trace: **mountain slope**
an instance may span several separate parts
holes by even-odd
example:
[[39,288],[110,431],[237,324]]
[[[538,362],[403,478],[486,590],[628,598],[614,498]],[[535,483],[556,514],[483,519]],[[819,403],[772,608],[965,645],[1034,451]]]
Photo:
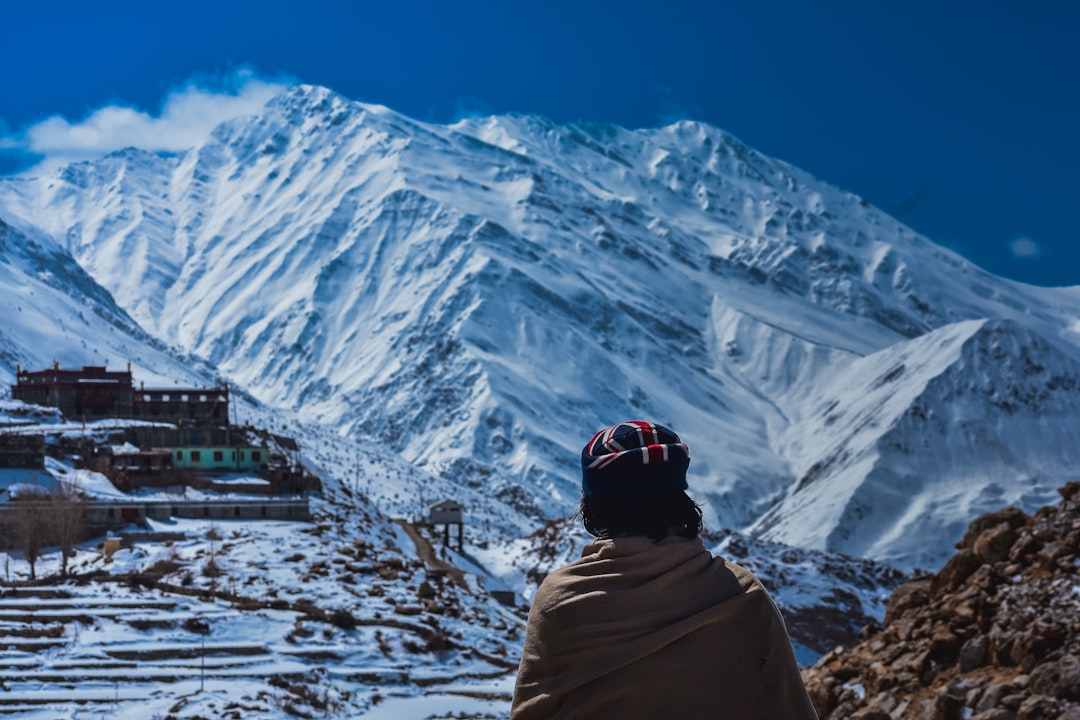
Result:
[[212,385],[218,378],[206,365],[172,350],[145,332],[67,252],[31,228],[23,229],[0,218],[0,289],[0,311],[5,319],[0,326],[0,384],[7,385],[15,381],[16,366],[33,369],[50,367],[55,361],[68,368],[89,365],[121,367],[130,362],[138,366],[140,379],[153,383],[177,383],[195,386]]
[[[564,516],[577,497],[576,460],[579,444],[601,425],[631,417],[650,417],[675,426],[692,447],[692,482],[713,526],[749,527],[785,499],[817,458],[792,439],[814,437],[819,426],[808,408],[847,366],[892,362],[887,349],[966,320],[1005,319],[1045,338],[1067,356],[1080,355],[1080,292],[1025,287],[987,274],[860,200],[697,122],[633,131],[606,125],[559,125],[528,115],[478,118],[447,126],[419,123],[380,107],[353,103],[323,88],[299,86],[274,99],[260,114],[223,123],[197,148],[170,158],[129,150],[45,178],[0,181],[0,208],[61,242],[150,332],[208,360],[264,403],[357,438],[372,437],[426,471],[487,500],[492,535],[528,533],[540,519]],[[1080,430],[1080,416],[1067,414],[1060,434],[1039,439],[1010,470],[1017,478],[1057,472],[1034,464],[1036,456],[1060,456],[1062,436]],[[885,425],[860,432],[867,448],[891,442],[911,446],[923,428]],[[1000,444],[1007,408],[991,404],[967,435]],[[851,514],[824,512],[789,520],[841,537]],[[883,536],[858,551],[909,563],[927,561]],[[946,482],[933,463],[914,459],[909,472]],[[846,480],[853,485],[887,482],[866,467]],[[985,480],[966,477],[964,496],[977,495]],[[824,545],[803,530],[788,528],[784,536]],[[903,525],[890,513],[885,526]],[[944,533],[958,528],[950,515]]]
[[[755,532],[781,542],[932,568],[940,561],[940,549],[961,535],[968,519],[1008,503],[1026,507],[1045,505],[1054,495],[1060,478],[1070,476],[1080,461],[1080,449],[1069,440],[1080,411],[1080,362],[1039,335],[1008,320],[959,322],[850,363],[820,386],[806,408],[807,414],[779,441],[799,478],[788,494],[755,525]],[[806,524],[806,515],[825,520],[815,527]]]

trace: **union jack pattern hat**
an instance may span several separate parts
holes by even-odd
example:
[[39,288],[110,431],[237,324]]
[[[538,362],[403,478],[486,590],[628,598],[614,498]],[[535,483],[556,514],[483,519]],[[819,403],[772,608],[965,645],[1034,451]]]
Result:
[[582,450],[582,489],[586,496],[599,498],[638,497],[658,494],[667,491],[687,490],[686,474],[690,459],[688,448],[672,430],[660,425],[644,421],[626,421],[597,432]]

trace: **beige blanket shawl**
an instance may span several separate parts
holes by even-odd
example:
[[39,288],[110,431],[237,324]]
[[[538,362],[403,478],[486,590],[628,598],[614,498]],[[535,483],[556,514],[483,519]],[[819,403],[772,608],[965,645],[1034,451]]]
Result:
[[545,578],[532,604],[510,720],[603,719],[634,720],[728,718],[735,720],[814,720],[816,716],[805,689],[781,616],[765,589],[749,571],[711,556],[701,540],[670,537],[658,543],[642,536],[595,541],[585,548],[581,559]]

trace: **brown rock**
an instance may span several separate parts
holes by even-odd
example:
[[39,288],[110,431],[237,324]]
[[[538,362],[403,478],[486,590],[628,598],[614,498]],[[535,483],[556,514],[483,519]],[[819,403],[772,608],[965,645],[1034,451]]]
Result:
[[917,677],[913,673],[905,671],[900,671],[893,675],[897,692],[908,693],[913,693],[918,689],[919,685]]
[[1024,560],[1038,552],[1042,546],[1042,541],[1034,535],[1028,534],[1022,536],[1014,543],[1009,556],[1011,560],[1016,561]]
[[1058,663],[1050,662],[1039,665],[1030,673],[1030,689],[1033,694],[1052,696],[1062,700],[1080,701],[1080,663],[1073,658],[1066,662]]
[[1004,696],[1001,700],[1002,707],[1012,711],[1015,713],[1019,708],[1023,701],[1026,699],[1027,695],[1019,692],[1014,694]]
[[1014,663],[1011,652],[1015,637],[1009,630],[996,625],[991,630],[988,636],[990,645],[989,650],[990,658],[992,663],[998,666],[1005,667],[1012,666]]
[[973,551],[965,547],[948,560],[939,572],[933,578],[931,585],[931,591],[933,595],[937,595],[944,590],[950,592],[956,590],[982,564]]
[[899,701],[891,694],[887,692],[881,692],[869,702],[870,706],[890,714],[898,707]]
[[868,683],[878,690],[886,690],[892,687],[895,683],[895,678],[886,665],[880,661],[875,661],[869,665],[866,671],[866,678]]
[[935,720],[942,720],[937,714],[937,701],[934,699],[925,699],[913,704],[911,712],[902,717],[908,717]]
[[978,517],[970,525],[965,535],[956,545],[957,549],[968,549],[972,548],[976,539],[986,530],[1002,523],[1008,524],[1011,528],[1017,529],[1030,523],[1031,518],[1019,508],[1013,507],[1007,507],[1001,510]]
[[1017,716],[1018,720],[1051,720],[1051,718],[1056,718],[1057,714],[1055,707],[1056,703],[1050,698],[1040,695],[1032,695],[1023,701],[1017,711]]
[[[960,589],[962,596],[966,599],[973,599],[977,597],[984,597],[987,593],[992,592],[1003,582],[1003,575],[990,564],[998,561],[994,560],[983,560],[984,564],[975,570],[968,579],[969,587]],[[993,533],[997,530],[991,530],[987,533]],[[981,536],[979,542],[987,535]]]
[[956,657],[964,641],[945,626],[938,626],[932,633],[930,641],[930,656],[936,663],[951,664]]
[[967,623],[974,621],[977,617],[977,613],[974,599],[966,599],[956,604],[952,609],[952,612],[955,620],[960,622]]
[[1002,707],[1002,698],[1015,690],[1011,685],[995,683],[990,683],[983,691],[978,701],[973,705],[975,711],[982,712],[996,709]]
[[820,715],[820,719],[834,718],[837,720],[845,720],[851,717],[854,713],[858,711],[859,707],[856,702],[850,700],[838,705],[828,716]]
[[1065,536],[1064,542],[1067,548],[1075,555],[1076,551],[1080,551],[1080,527],[1077,527]]
[[970,720],[1016,720],[1016,712],[1002,708],[983,711],[971,716]]
[[1039,647],[1042,643],[1040,638],[1033,631],[1026,631],[1015,636],[1009,653],[1012,664],[1019,666],[1025,672],[1030,672],[1035,665],[1038,658]]
[[807,685],[811,701],[819,717],[823,718],[829,715],[838,703],[838,692],[841,685],[830,678],[828,681],[822,680],[815,683],[812,678],[807,678]]
[[917,579],[903,584],[895,589],[886,604],[886,610],[884,620],[885,625],[889,625],[906,611],[913,608],[924,606],[928,602],[932,579],[927,577]]
[[983,666],[987,664],[988,658],[989,641],[987,637],[983,635],[979,635],[972,638],[963,645],[959,652],[957,660],[960,671],[966,673]]
[[1054,541],[1043,546],[1041,550],[1036,555],[1037,561],[1045,567],[1052,568],[1056,566],[1058,560],[1063,558],[1069,554],[1069,550],[1063,541]]
[[961,700],[946,694],[940,694],[934,701],[932,713],[929,717],[933,720],[959,720],[962,716],[963,705]]
[[[907,615],[893,622],[893,630],[900,641],[897,645],[897,649],[905,647],[906,643],[915,637],[917,629],[921,627],[923,623],[920,617],[912,615]],[[897,654],[894,649],[894,655]]]
[[1017,533],[1009,523],[1003,522],[982,532],[974,541],[972,549],[975,555],[984,563],[995,563],[1008,559],[1010,550],[1017,539]]
[[905,653],[895,660],[891,666],[894,671],[899,672],[907,672],[919,676],[929,665],[929,650],[924,651],[912,650]]
[[1065,501],[1072,502],[1080,497],[1080,481],[1075,481],[1067,484],[1063,487],[1059,489],[1059,493]]

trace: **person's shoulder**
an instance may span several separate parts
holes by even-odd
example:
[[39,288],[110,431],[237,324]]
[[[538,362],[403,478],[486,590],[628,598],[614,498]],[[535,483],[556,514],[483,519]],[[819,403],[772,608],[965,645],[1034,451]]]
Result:
[[718,564],[733,575],[738,583],[742,588],[744,592],[767,592],[763,584],[760,580],[752,571],[738,564],[731,562],[720,556],[715,556],[713,562]]
[[589,564],[596,559],[597,549],[593,547],[596,543],[589,543],[582,552],[581,557],[567,564],[557,568],[545,575],[538,588],[537,593],[557,587],[571,582],[582,574],[584,570],[588,568]]

